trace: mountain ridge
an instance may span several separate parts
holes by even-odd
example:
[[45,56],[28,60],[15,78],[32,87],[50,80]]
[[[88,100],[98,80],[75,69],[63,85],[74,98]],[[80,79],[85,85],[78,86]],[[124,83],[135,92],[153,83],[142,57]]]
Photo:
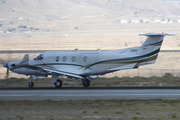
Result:
[[109,0],[97,0],[99,1],[91,0],[68,0],[64,1],[54,0],[48,1],[50,0],[30,0],[32,1],[24,0],[8,0],[4,2],[3,1],[5,0],[1,0],[0,3],[0,8],[1,12],[0,13],[1,19],[10,19],[19,17],[28,18],[32,18],[43,19],[48,18],[57,19],[61,19],[62,17],[74,20],[79,17],[96,17],[102,19],[109,19],[128,18],[126,19],[133,18],[164,18],[179,19],[180,17],[180,5],[178,4],[170,4],[169,2],[165,2],[158,0],[145,1],[143,0],[113,0],[116,2],[113,2]]

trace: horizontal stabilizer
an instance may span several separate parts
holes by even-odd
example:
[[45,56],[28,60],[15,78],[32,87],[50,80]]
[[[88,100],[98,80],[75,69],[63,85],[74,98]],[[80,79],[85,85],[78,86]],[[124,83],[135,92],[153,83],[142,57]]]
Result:
[[144,34],[138,34],[141,36],[172,36],[176,34],[163,33],[146,33]]

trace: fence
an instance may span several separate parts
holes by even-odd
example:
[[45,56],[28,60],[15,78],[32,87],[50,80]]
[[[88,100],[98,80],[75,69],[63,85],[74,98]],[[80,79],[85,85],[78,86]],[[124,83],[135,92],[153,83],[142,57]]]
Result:
[[[128,70],[123,70],[111,73],[110,73],[102,76],[105,77],[109,77],[107,78],[114,77],[164,77],[162,76],[171,77],[180,77],[180,69],[132,69]],[[9,78],[29,78],[29,76],[16,74],[17,73],[10,72],[9,74]],[[6,73],[0,73],[0,79],[5,79]]]
[[139,69],[141,68],[137,69],[123,70],[113,73],[110,73],[110,74],[103,76],[106,77],[116,77],[114,76],[121,77],[161,77],[165,76],[172,77],[180,77],[180,69]]

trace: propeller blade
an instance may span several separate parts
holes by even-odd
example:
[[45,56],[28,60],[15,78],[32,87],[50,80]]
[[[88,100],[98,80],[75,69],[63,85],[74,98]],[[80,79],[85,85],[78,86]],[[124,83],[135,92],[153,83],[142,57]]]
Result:
[[9,68],[7,68],[5,79],[9,79]]

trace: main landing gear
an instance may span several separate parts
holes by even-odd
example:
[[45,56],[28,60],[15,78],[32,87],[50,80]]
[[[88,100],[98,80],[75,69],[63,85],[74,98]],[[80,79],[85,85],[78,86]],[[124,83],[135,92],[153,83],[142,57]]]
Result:
[[[63,84],[62,80],[58,79],[58,77],[59,76],[55,75],[53,76],[52,77],[52,81],[51,79],[52,84],[54,84],[56,88],[61,88]],[[82,83],[84,87],[89,87],[91,83],[89,79],[85,78],[83,80],[82,78]],[[34,82],[33,84],[32,79],[36,79],[36,76],[32,75],[30,77],[30,82],[28,84],[29,87],[32,88],[34,87]]]
[[82,83],[84,87],[89,87],[90,85],[90,80],[86,79],[81,81],[83,82]]
[[63,82],[59,79],[57,79],[57,80],[54,84],[56,88],[61,88],[63,84]]

